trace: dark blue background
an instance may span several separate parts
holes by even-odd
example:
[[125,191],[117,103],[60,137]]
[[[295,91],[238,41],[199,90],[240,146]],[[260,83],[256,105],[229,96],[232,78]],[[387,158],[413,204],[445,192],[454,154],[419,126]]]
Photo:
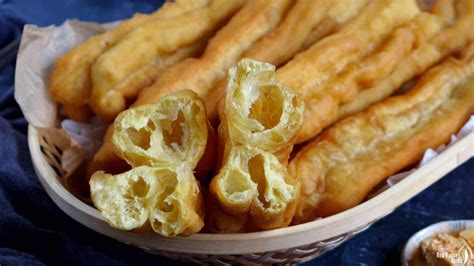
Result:
[[[153,256],[95,233],[63,214],[46,195],[34,174],[27,146],[26,133],[27,124],[13,98],[15,44],[18,40],[24,22],[31,23],[43,26],[62,23],[66,18],[77,18],[82,20],[104,22],[128,17],[137,12],[150,12],[160,6],[162,1],[154,0],[117,1],[93,0],[0,0],[0,265],[28,265],[55,264],[67,265],[124,264],[163,264],[176,263],[157,256]],[[474,219],[474,160],[472,159],[465,164],[373,226],[368,230],[356,236],[337,249],[307,264],[324,265],[399,265],[400,250],[411,235],[422,228],[438,221],[454,219]]]

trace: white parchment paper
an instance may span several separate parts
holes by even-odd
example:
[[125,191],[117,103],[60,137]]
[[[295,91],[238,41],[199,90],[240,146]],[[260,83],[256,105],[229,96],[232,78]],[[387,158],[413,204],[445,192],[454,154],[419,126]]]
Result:
[[[81,163],[85,159],[93,155],[100,145],[106,126],[97,120],[87,124],[70,120],[58,121],[58,110],[57,105],[50,96],[48,86],[48,81],[56,59],[77,44],[85,40],[92,35],[100,33],[115,26],[118,22],[102,24],[82,22],[75,20],[69,20],[60,26],[51,26],[43,28],[32,25],[26,25],[24,29],[17,60],[15,80],[15,98],[19,104],[28,122],[36,128],[48,128],[48,134],[55,134],[53,129],[58,130],[57,135],[66,132],[70,139],[70,145],[64,152],[62,156],[62,168],[70,175]],[[452,137],[451,142],[435,150],[428,149],[417,168],[432,159],[438,154],[464,136],[474,131],[474,115],[458,134]],[[395,184],[415,170],[415,169],[392,176],[387,179],[387,187]]]
[[48,87],[48,82],[56,60],[60,56],[79,43],[84,41],[91,36],[105,31],[114,27],[118,22],[102,24],[83,22],[75,20],[69,20],[60,26],[38,27],[34,25],[25,25],[21,41],[17,59],[15,78],[15,98],[29,124],[41,130],[45,128],[57,130],[47,130],[48,134],[52,134],[60,137],[65,131],[70,139],[70,143],[65,148],[61,157],[62,168],[66,171],[67,175],[71,174],[85,159],[93,155],[100,146],[106,125],[96,120],[89,124],[82,123],[71,120],[58,121],[59,108],[50,95]]

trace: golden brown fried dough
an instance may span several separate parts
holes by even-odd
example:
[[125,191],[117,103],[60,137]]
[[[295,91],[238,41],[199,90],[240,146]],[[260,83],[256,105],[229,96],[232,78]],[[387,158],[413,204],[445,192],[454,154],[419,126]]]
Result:
[[374,103],[380,101],[394,93],[403,83],[420,74],[446,56],[455,51],[460,49],[469,42],[474,40],[474,31],[471,29],[474,24],[474,0],[458,0],[457,17],[452,26],[440,32],[427,42],[416,49],[406,57],[402,61],[392,73],[369,88],[362,91],[357,94],[356,98],[347,103],[342,104],[338,112],[338,119],[346,117],[362,110]]
[[255,42],[275,27],[276,27],[289,7],[291,2],[288,0],[277,0],[273,1],[259,0],[247,1],[244,6],[210,41],[203,55],[198,59],[187,59],[166,70],[153,84],[142,91],[133,106],[155,102],[164,95],[184,89],[189,89],[194,91],[204,98],[225,75],[228,68],[235,64],[242,54]]
[[[119,112],[127,108],[127,104],[131,101],[135,99],[139,92],[145,87],[151,84],[163,69],[181,61],[186,58],[198,55],[203,51],[207,42],[206,37],[196,43],[180,49],[175,52],[168,55],[163,55],[150,60],[134,72],[120,80],[114,78],[114,81],[104,79],[103,74],[112,78],[112,75],[101,73],[97,75],[92,75],[93,80],[100,80],[94,83],[102,83],[93,89],[89,99],[89,105],[93,112],[104,121],[111,122]],[[107,87],[111,82],[115,83],[114,87]],[[93,71],[91,73],[98,73]]]
[[324,90],[328,93],[333,93],[339,97],[341,102],[346,102],[353,98],[357,94],[359,90],[372,85],[377,81],[391,73],[407,54],[421,45],[427,42],[431,37],[435,35],[441,30],[443,26],[438,17],[428,13],[423,12],[405,26],[398,28],[371,54],[365,57],[356,64],[352,64],[337,77],[334,78]]
[[[224,163],[217,176],[214,177],[210,185],[210,189],[212,196],[216,198],[224,212],[241,220],[244,216],[246,221],[245,230],[264,230],[287,226],[293,217],[295,202],[298,195],[298,185],[291,176],[287,173],[286,169],[279,161],[277,157],[272,154],[257,148],[252,148],[240,146],[231,147],[229,153]],[[231,227],[223,230],[230,231]],[[217,216],[213,219],[220,219]]]
[[192,161],[192,169],[196,168],[196,176],[201,179],[206,177],[214,167],[216,154],[216,137],[214,132],[207,122],[205,107],[201,105],[202,101],[193,91],[185,90],[168,96],[152,106],[148,105],[138,107],[127,110],[118,115],[114,123],[114,127],[109,127],[104,138],[104,143],[88,166],[88,176],[91,176],[94,172],[102,170],[112,174],[120,174],[129,168],[129,164],[133,166],[166,164],[170,161]]
[[210,4],[190,11],[170,19],[151,20],[140,25],[121,38],[117,44],[102,54],[93,65],[91,71],[93,90],[90,101],[90,105],[93,111],[105,121],[112,121],[118,113],[127,108],[127,103],[135,99],[141,89],[151,84],[156,78],[160,70],[185,58],[199,55],[205,45],[209,35],[213,33],[242,6],[245,0],[213,0]]
[[70,118],[81,121],[85,121],[94,116],[88,106],[88,101],[92,85],[90,77],[90,69],[92,65],[102,53],[114,45],[126,34],[136,27],[150,20],[163,19],[171,18],[199,7],[209,4],[210,0],[200,0],[184,1],[180,0],[173,3],[165,3],[162,8],[149,15],[139,14],[134,15],[131,19],[126,20],[114,29],[101,34],[96,35],[75,47],[70,51],[58,59],[50,81],[50,90],[53,97],[56,101],[63,105],[67,116]]
[[109,125],[103,139],[103,143],[99,150],[95,154],[87,166],[87,177],[89,178],[97,171],[103,171],[107,173],[114,174],[119,174],[124,172],[130,169],[130,165],[129,165],[121,158],[116,155],[114,146],[112,140],[114,129],[113,125]]
[[[139,97],[133,106],[137,106],[158,101],[162,96],[179,90],[188,89],[196,91],[201,97],[205,96],[210,89],[220,80],[225,77],[225,71],[236,62],[242,53],[256,41],[277,25],[284,13],[289,8],[290,0],[278,0],[274,1],[258,0],[256,1],[250,1],[232,18],[230,22],[219,31],[212,39],[209,43],[204,54],[198,59],[187,59],[167,69],[158,77],[154,84],[148,87],[141,92]],[[105,136],[103,144],[90,163],[87,172],[91,174],[95,171],[102,170],[100,167],[108,165],[107,161],[116,161],[118,160],[114,154],[109,152],[112,148],[111,133]]]
[[[310,42],[312,44],[324,36],[339,29],[341,25],[356,15],[369,0],[313,1],[300,0],[292,7],[279,26],[261,40],[253,45],[242,57],[268,62],[278,66],[286,62],[298,52],[307,48]],[[224,111],[218,107],[223,105],[227,82],[226,80],[222,80],[209,94],[205,99],[209,119],[213,125],[218,125],[218,114]],[[315,24],[317,33],[308,34],[310,29],[315,28]],[[304,19],[300,19],[302,15]]]
[[312,89],[313,93],[306,98],[306,103],[305,122],[297,137],[297,142],[302,142],[314,136],[336,120],[340,104],[355,98],[358,93],[365,88],[371,86],[391,73],[402,61],[412,51],[424,43],[430,38],[441,30],[442,26],[441,20],[437,17],[431,14],[424,12],[420,14],[408,24],[397,29],[372,53],[349,65],[337,76],[330,79],[325,85]]
[[193,91],[185,90],[165,96],[157,103],[130,109],[121,113],[114,122],[114,132],[112,137],[117,153],[131,165],[132,169],[124,173],[116,175],[107,174],[102,171],[95,172],[90,179],[91,196],[94,203],[108,223],[112,226],[121,229],[129,230],[143,227],[148,221],[154,231],[165,236],[187,235],[198,232],[204,226],[204,204],[198,181],[194,178],[193,171],[205,151],[207,140],[207,123],[204,103]]
[[[457,132],[474,110],[474,59],[474,58],[450,58],[440,65],[425,73],[413,89],[404,95],[393,97],[372,106],[365,111],[338,122],[302,149],[290,163],[289,168],[290,172],[295,175],[301,186],[301,191],[294,223],[301,223],[340,212],[359,204],[373,188],[387,177],[418,161],[426,149],[435,148],[449,140],[451,135]],[[467,49],[474,49],[473,45]]]
[[[274,154],[278,154],[282,151],[287,152],[292,140],[302,123],[303,103],[283,85],[275,82],[275,69],[273,65],[248,59],[244,59],[229,71],[229,81],[226,94],[225,113],[224,119],[219,128],[220,140],[224,142],[223,160],[221,168],[210,184],[211,201],[217,201],[219,206],[212,207],[209,219],[213,231],[228,232],[246,230],[263,230],[285,226],[290,222],[294,212],[295,202],[298,192],[298,185],[287,172],[285,167]],[[283,161],[287,161],[288,155],[283,155]]]
[[[313,108],[330,108],[324,112],[334,111],[334,104],[330,103],[316,107],[311,102],[310,96],[315,94],[325,86],[330,79],[342,71],[350,64],[355,62],[374,50],[395,28],[409,21],[417,15],[420,11],[415,1],[411,0],[395,1],[381,0],[379,1],[370,2],[358,17],[346,25],[338,32],[321,40],[305,51],[296,55],[292,60],[282,67],[277,70],[277,80],[287,85],[306,101],[308,106]],[[300,133],[297,138],[297,142],[303,142],[318,133],[311,130]],[[311,111],[310,107],[307,111]]]
[[298,54],[289,62],[284,66],[277,70],[277,80],[285,84],[304,98],[309,95],[315,93],[314,89],[323,85],[333,76],[341,71],[346,65],[359,59],[369,52],[380,43],[398,26],[409,21],[413,18],[420,12],[414,0],[405,0],[399,1],[381,0],[372,2],[366,7],[358,17],[349,23],[340,31],[318,42],[307,50]]
[[435,14],[442,18],[447,24],[451,24],[454,22],[456,15],[455,1],[453,0],[438,0],[433,3],[433,4],[431,8],[431,13]]
[[280,24],[272,31],[250,47],[248,51],[243,54],[242,58],[248,58],[269,63],[278,66],[289,60],[296,52],[300,51],[308,33],[323,19],[328,9],[333,1],[327,0],[315,0],[311,1],[305,0],[297,0]]
[[367,4],[370,0],[340,0],[336,1],[332,1],[331,6],[328,10],[326,15],[324,19],[307,35],[302,47],[301,51],[305,50],[327,35],[334,33],[341,29],[345,24],[353,18],[356,17]]
[[101,171],[94,173],[90,181],[91,195],[94,204],[100,211],[105,220],[113,227],[124,230],[130,230],[144,227],[147,221],[156,233],[166,236],[187,235],[198,232],[204,225],[203,219],[204,215],[203,202],[199,186],[190,169],[179,165],[175,166],[163,166],[155,167],[143,166],[134,168],[124,173],[114,176]]
[[246,230],[247,218],[246,214],[237,215],[233,215],[225,211],[220,207],[219,203],[215,197],[211,194],[207,194],[206,201],[206,213],[205,228],[207,231],[221,233],[244,233]]
[[292,140],[302,125],[303,102],[284,85],[275,81],[275,66],[248,59],[243,59],[233,68],[229,70],[229,80],[227,88],[225,109],[224,110],[226,119],[222,122],[226,124],[222,128],[227,128],[228,134],[227,143],[233,146],[242,145],[247,145],[251,147],[258,147],[263,150],[277,155],[283,151],[287,151],[289,146],[293,146]]
[[207,141],[207,121],[205,108],[200,98],[193,91],[185,90],[164,97],[158,103],[129,109],[121,113],[114,122],[113,142],[117,155],[125,160],[133,167],[145,165],[153,166],[158,165],[166,165],[178,162],[189,162],[193,170],[196,167],[205,150]]

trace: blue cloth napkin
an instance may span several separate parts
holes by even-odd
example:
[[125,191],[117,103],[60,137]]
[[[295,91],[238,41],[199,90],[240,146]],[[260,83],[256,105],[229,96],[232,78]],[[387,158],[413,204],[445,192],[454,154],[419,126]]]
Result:
[[[22,27],[25,22],[41,25],[58,24],[69,18],[103,22],[128,17],[136,12],[150,12],[160,5],[161,1],[136,1],[49,0],[45,1],[7,0],[0,0],[0,265],[66,265],[179,264],[177,262],[146,253],[136,248],[128,246],[94,232],[68,217],[51,201],[39,183],[32,166],[26,138],[27,123],[13,97],[15,59]],[[401,249],[409,237],[417,231],[435,222],[453,219],[474,219],[474,160],[472,159],[382,220],[336,249],[306,264],[309,265],[399,265]]]

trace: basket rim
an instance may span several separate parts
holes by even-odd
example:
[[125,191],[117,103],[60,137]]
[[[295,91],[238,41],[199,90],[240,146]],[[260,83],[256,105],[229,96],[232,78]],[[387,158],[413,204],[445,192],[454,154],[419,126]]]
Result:
[[[151,244],[155,249],[185,253],[210,254],[238,254],[270,251],[296,247],[343,235],[363,227],[383,217],[402,204],[442,177],[447,173],[474,155],[474,149],[470,149],[474,141],[474,132],[470,133],[451,146],[435,158],[418,169],[392,187],[370,199],[346,211],[321,219],[299,225],[259,232],[228,234],[220,234],[198,233],[190,236],[169,238],[153,234],[146,234],[120,230],[109,227],[96,209],[80,200],[64,188],[41,154],[37,130],[30,124],[28,130],[28,144],[36,173],[43,186],[55,203],[69,216],[90,228],[100,233],[119,240],[146,248],[142,243]],[[210,245],[217,249],[209,250]],[[267,244],[270,240],[275,242]],[[177,243],[181,248],[177,249]]]

